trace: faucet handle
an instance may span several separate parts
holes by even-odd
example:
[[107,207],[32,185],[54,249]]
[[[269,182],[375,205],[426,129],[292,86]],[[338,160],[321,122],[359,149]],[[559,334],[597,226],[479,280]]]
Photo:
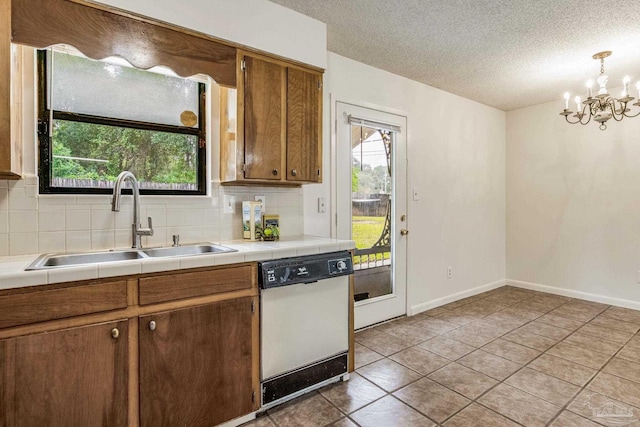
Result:
[[153,236],[154,233],[152,225],[152,219],[149,215],[148,220],[148,234],[149,236]]
[[177,234],[176,234],[172,236],[173,242],[173,247],[177,247],[181,245],[180,244],[179,242],[180,236]]

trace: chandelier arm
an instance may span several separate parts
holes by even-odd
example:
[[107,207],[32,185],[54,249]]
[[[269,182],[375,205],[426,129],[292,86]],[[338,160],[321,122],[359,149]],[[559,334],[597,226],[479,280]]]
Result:
[[573,121],[573,122],[569,120],[569,116],[567,116],[569,115],[565,116],[566,121],[571,124],[577,124],[582,122],[579,120]]
[[630,115],[623,112],[623,114],[626,118],[627,117],[631,118],[636,117],[640,115],[640,111],[639,110],[636,114]]
[[616,110],[616,101],[617,100],[613,99],[610,103],[609,107],[612,113],[612,116],[614,120],[619,122],[620,121],[624,118],[624,111],[626,108],[626,103],[623,103],[619,102],[621,109],[622,113],[617,113]]

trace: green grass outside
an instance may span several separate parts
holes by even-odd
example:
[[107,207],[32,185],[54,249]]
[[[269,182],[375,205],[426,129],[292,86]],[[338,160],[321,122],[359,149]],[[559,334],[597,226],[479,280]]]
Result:
[[[372,247],[377,242],[380,237],[384,227],[385,217],[354,216],[352,219],[352,238],[356,244],[356,248],[363,249]],[[361,258],[357,255],[354,259],[354,263],[359,263]],[[390,253],[385,253],[383,258],[388,259],[390,258]],[[380,260],[382,259],[382,253],[376,257]],[[373,261],[373,255],[370,261]]]
[[360,249],[369,248],[378,240],[382,232],[384,225],[385,217],[376,217],[354,216],[352,219],[352,239],[356,242],[356,247]]

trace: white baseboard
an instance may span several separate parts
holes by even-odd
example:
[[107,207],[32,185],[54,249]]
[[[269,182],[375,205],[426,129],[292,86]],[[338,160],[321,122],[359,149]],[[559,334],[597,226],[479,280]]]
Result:
[[507,284],[505,280],[499,280],[470,289],[453,294],[430,301],[411,306],[407,315],[412,316],[431,309],[471,296],[484,292],[498,288]]
[[579,299],[627,308],[638,310],[640,310],[640,302],[638,301],[628,300],[600,295],[588,293],[580,291],[562,288],[528,282],[508,279],[505,284],[515,287],[538,291]]

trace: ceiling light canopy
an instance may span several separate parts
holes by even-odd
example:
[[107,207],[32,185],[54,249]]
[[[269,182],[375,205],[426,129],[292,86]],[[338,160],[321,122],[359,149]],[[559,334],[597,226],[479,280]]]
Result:
[[[568,109],[571,96],[569,92],[564,93],[565,109],[559,114],[565,117],[566,121],[572,124],[580,124],[585,125],[590,122],[592,116],[595,122],[600,123],[599,128],[605,130],[607,121],[612,118],[617,121],[621,121],[625,117],[637,117],[640,113],[628,114],[631,110],[626,106],[635,98],[629,95],[629,90],[630,76],[624,77],[623,82],[624,90],[619,98],[614,98],[608,93],[606,88],[609,78],[605,73],[604,68],[604,59],[611,55],[612,51],[605,51],[593,54],[593,59],[600,60],[601,64],[600,75],[597,79],[598,89],[597,94],[593,96],[593,81],[589,79],[586,83],[587,91],[587,99],[582,102],[580,96],[576,96],[574,100],[576,107],[576,113]],[[640,80],[636,85],[640,96]],[[634,106],[640,106],[640,101],[631,104]],[[570,117],[576,119],[572,121]]]

